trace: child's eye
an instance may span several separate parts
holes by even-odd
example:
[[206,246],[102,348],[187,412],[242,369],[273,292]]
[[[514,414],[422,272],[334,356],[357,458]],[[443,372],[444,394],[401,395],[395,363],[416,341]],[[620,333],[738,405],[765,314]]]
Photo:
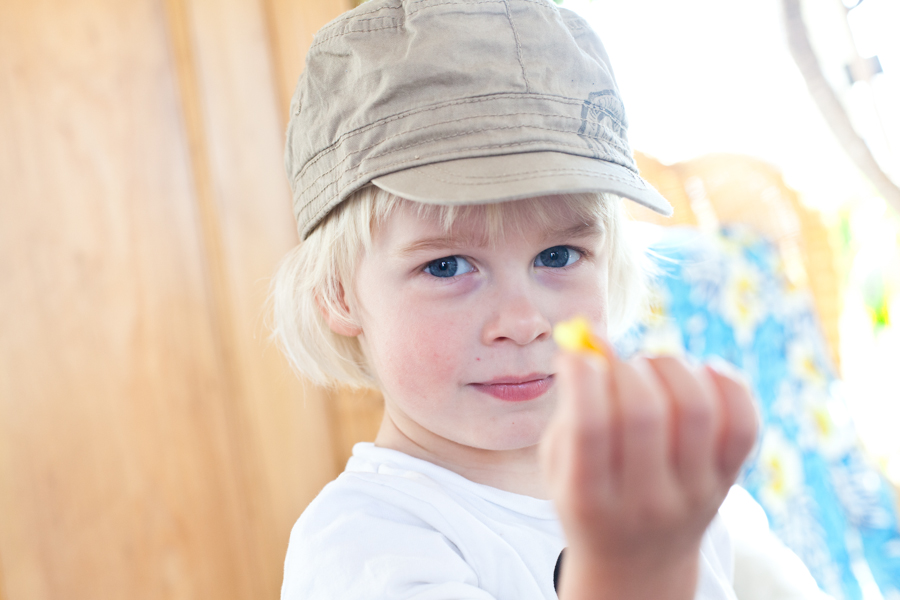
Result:
[[581,254],[576,250],[570,247],[564,246],[555,246],[542,251],[535,259],[534,266],[539,267],[561,268],[572,264],[581,258]]
[[471,264],[465,259],[459,256],[450,256],[434,260],[427,264],[424,270],[435,277],[447,278],[468,273],[474,270]]

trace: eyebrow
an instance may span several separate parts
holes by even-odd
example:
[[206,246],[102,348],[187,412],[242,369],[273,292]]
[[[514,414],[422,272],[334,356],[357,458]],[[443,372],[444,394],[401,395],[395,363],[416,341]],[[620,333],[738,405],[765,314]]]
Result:
[[552,229],[546,234],[546,239],[554,239],[561,238],[565,239],[576,238],[580,238],[603,235],[605,228],[597,221],[592,223],[580,223],[564,229]]
[[[399,249],[397,255],[404,257],[421,252],[448,249],[461,246],[471,246],[482,248],[489,245],[489,236],[461,236],[443,235],[425,238],[415,241]],[[603,235],[604,230],[603,225],[596,223],[581,223],[562,229],[549,229],[544,236],[544,240],[576,239]]]
[[469,236],[452,236],[446,235],[421,239],[411,243],[401,248],[397,253],[399,256],[404,257],[421,252],[447,249],[460,246],[468,246],[485,247],[487,244],[487,238],[479,240]]

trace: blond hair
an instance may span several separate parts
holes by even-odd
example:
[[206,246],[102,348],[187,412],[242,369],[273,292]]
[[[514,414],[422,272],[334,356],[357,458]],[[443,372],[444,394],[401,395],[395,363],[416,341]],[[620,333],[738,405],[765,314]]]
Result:
[[[272,282],[270,298],[273,310],[273,335],[298,374],[316,384],[327,386],[376,387],[358,339],[334,333],[326,322],[322,311],[351,326],[356,325],[347,311],[344,292],[352,295],[351,283],[362,255],[371,247],[373,230],[404,200],[370,184],[357,191],[332,211],[310,235],[284,257]],[[475,210],[485,220],[488,238],[496,241],[507,226],[519,227],[525,221],[548,229],[557,218],[563,205],[586,223],[599,222],[604,228],[609,259],[608,326],[611,335],[624,329],[645,301],[646,273],[644,254],[622,230],[626,226],[621,198],[611,194],[584,193],[553,196],[552,203],[540,198],[480,205],[454,206],[414,203],[421,216],[436,216],[448,232],[457,219]]]

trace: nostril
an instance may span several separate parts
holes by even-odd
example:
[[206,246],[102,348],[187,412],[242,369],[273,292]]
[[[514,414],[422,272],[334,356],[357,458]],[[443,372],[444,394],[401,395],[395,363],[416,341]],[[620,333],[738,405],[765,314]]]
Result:
[[490,344],[508,340],[520,345],[525,345],[533,342],[549,339],[552,333],[552,327],[549,320],[544,317],[542,313],[532,307],[520,305],[516,307],[507,306],[505,310],[499,311],[496,316],[487,323],[484,330],[484,342]]

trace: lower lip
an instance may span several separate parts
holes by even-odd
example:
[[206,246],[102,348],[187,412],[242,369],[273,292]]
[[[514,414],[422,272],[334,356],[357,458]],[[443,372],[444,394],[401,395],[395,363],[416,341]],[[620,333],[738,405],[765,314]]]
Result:
[[472,384],[474,388],[501,400],[515,402],[532,400],[542,395],[552,386],[553,382],[552,375],[545,378],[526,382],[513,384]]

